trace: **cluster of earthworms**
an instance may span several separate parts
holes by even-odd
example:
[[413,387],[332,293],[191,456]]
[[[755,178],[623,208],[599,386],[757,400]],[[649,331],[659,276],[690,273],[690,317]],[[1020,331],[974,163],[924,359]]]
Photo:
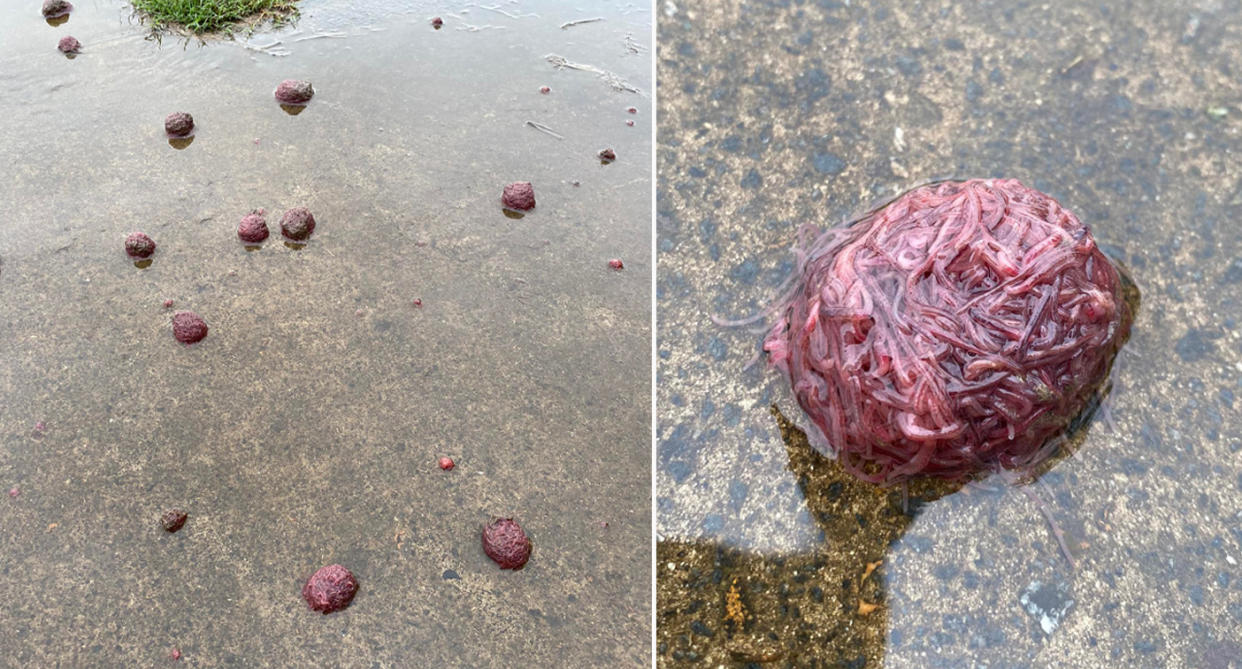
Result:
[[808,434],[856,476],[875,483],[896,483],[921,474],[957,480],[983,470],[1024,468],[1039,464],[1055,451],[1054,439],[1104,380],[1113,356],[1127,335],[1131,314],[1122,296],[1119,272],[1097,247],[1087,227],[1053,199],[1012,179],[935,183],[915,189],[850,224],[822,231],[807,225],[800,235],[795,288],[778,304],[780,316],[763,343],[771,364],[789,376],[797,400],[813,424]]

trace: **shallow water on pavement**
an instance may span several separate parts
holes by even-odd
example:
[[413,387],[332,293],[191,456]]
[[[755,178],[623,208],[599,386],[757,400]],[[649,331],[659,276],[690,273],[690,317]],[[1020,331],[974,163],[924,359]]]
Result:
[[[154,666],[178,648],[188,666],[518,666],[641,666],[647,664],[650,626],[649,374],[651,14],[640,5],[538,1],[468,4],[304,2],[296,25],[231,41],[152,41],[122,1],[81,0],[67,22],[52,28],[29,1],[0,7],[0,152],[8,166],[0,191],[6,215],[0,227],[0,480],[18,496],[5,498],[0,546],[5,655],[21,666]],[[481,551],[478,531],[494,515],[516,517],[533,538],[534,556],[521,572],[500,571]],[[327,616],[310,612],[298,593],[316,568],[335,561],[350,567],[362,585],[350,609]],[[305,249],[290,248],[280,240],[279,214],[299,204],[313,211],[318,225]],[[498,201],[505,183],[533,181],[539,206],[520,221],[505,217]],[[277,106],[271,92],[285,78],[310,79],[317,95],[296,117]],[[171,337],[170,315],[181,308],[202,314],[211,329],[204,342],[185,348]],[[235,237],[240,218],[262,207],[274,236],[249,253]],[[139,269],[125,257],[121,242],[134,229],[148,232],[159,245],[150,267]],[[172,111],[190,111],[199,128],[180,151],[164,137],[163,118]],[[159,515],[176,505],[190,514],[184,530],[167,536]],[[69,60],[54,48],[65,33],[80,39],[83,53]],[[615,74],[554,68],[549,54]],[[601,167],[595,153],[614,148],[617,162]],[[566,21],[599,16],[606,20],[560,29]],[[457,461],[449,473],[435,465],[443,454]],[[562,140],[525,124],[542,123]]]
[[[657,662],[662,666],[1026,667],[1227,667],[1242,655],[1242,441],[1237,398],[1242,392],[1242,250],[1238,235],[1242,117],[1235,33],[1242,11],[1237,2],[1044,3],[826,2],[659,2],[660,135],[657,216],[658,263]],[[748,317],[770,301],[794,267],[790,247],[799,224],[838,224],[920,182],[949,177],[1014,177],[1055,197],[1090,226],[1103,248],[1131,269],[1143,301],[1105,408],[1085,427],[1077,451],[1026,491],[992,480],[960,490],[913,491],[907,508],[899,492],[858,485],[773,416],[772,403],[796,423],[802,417],[779,375],[746,363],[757,353],[762,334],[715,326],[709,316]],[[1045,512],[1063,532],[1076,566],[1063,556]]]

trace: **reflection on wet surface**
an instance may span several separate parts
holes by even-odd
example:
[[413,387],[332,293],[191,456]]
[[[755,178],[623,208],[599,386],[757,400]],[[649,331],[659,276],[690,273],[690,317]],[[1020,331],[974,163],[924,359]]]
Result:
[[[679,614],[657,617],[658,655],[674,660],[741,663],[798,662],[807,646],[817,648],[819,658],[845,666],[878,665],[883,653],[888,620],[887,599],[883,584],[884,562],[889,545],[900,539],[922,506],[960,488],[960,484],[924,479],[915,480],[907,490],[881,488],[862,482],[814,450],[804,435],[773,407],[772,411],[787,447],[790,474],[794,476],[820,534],[817,549],[772,559],[752,552],[707,541],[692,542],[662,541],[657,552],[661,613],[678,610]],[[678,634],[685,626],[685,617],[690,617],[690,636]]]
[[[1236,397],[1242,390],[1242,261],[1238,238],[1227,232],[1242,200],[1229,156],[1241,149],[1233,108],[1218,110],[1242,93],[1235,79],[1214,74],[1242,67],[1223,27],[1239,20],[1238,9],[1143,2],[1120,8],[1069,2],[1035,7],[1003,2],[982,13],[952,3],[917,7],[896,3],[680,3],[663,3],[660,22],[661,140],[657,213],[658,274],[658,664],[670,666],[1097,667],[1229,666],[1236,661],[1242,617],[1242,467]],[[783,380],[759,364],[746,368],[764,333],[716,327],[708,316],[747,317],[769,302],[794,268],[790,248],[798,225],[839,223],[915,184],[945,176],[1015,177],[1055,197],[1088,224],[1104,251],[1128,267],[1144,296],[1130,340],[1117,358],[1111,393],[1082,429],[1080,445],[1032,484],[1018,487],[997,476],[938,497],[911,492],[910,514],[886,491],[848,485],[832,463],[789,442],[768,409],[774,403],[795,423],[803,420]]]
[[[71,26],[89,50],[70,63],[55,49],[60,33],[25,5],[0,8],[0,152],[11,166],[0,188],[7,216],[0,226],[0,482],[20,496],[5,499],[0,553],[7,660],[16,666],[158,666],[176,650],[194,666],[642,666],[648,662],[650,626],[649,457],[649,435],[650,136],[621,125],[625,105],[650,105],[650,56],[626,51],[627,34],[649,49],[650,11],[603,6],[607,21],[562,31],[558,25],[582,15],[573,5],[537,1],[505,4],[503,13],[471,5],[439,6],[448,27],[487,23],[488,31],[431,30],[424,4],[304,2],[298,26],[223,43],[151,42],[122,1],[78,6]],[[251,210],[283,211],[299,205],[316,212],[314,241],[297,253],[270,238],[258,254],[238,243],[237,222]],[[521,572],[500,571],[482,552],[479,532],[492,516],[516,516],[534,541],[534,555]],[[327,616],[309,611],[299,592],[315,569],[345,564],[361,584],[350,608]],[[520,177],[540,189],[540,214],[518,227],[494,213],[503,185]],[[317,90],[313,111],[292,119],[272,101],[272,84],[293,76],[311,79]],[[617,92],[588,72],[558,71],[543,58],[552,51],[620,73],[643,92]],[[165,146],[161,120],[182,109],[209,128],[184,152]],[[140,273],[123,258],[124,236],[137,228],[159,241],[156,262]],[[190,347],[174,340],[170,320],[176,310],[196,311],[211,325],[208,337]],[[600,174],[592,154],[605,141],[636,158]],[[168,535],[158,521],[172,507],[189,513],[184,529]],[[611,256],[633,258],[634,272],[617,274],[605,265]],[[566,137],[561,142],[523,125],[534,118]],[[554,100],[536,92],[545,80],[558,86]],[[450,472],[436,466],[445,455],[457,463]]]
[[[882,666],[890,630],[889,564],[903,564],[892,555],[907,546],[917,554],[931,545],[927,536],[908,532],[927,505],[952,495],[965,495],[965,504],[1014,505],[1034,521],[1041,513],[1048,525],[1032,524],[1028,531],[1044,534],[1038,548],[1054,563],[1058,553],[1072,571],[1079,555],[1086,548],[1079,520],[1067,519],[1074,531],[1068,534],[1052,514],[1053,499],[1044,500],[1039,491],[1013,489],[1015,484],[1049,490],[1042,477],[1086,443],[1087,428],[1099,406],[1099,395],[1067,428],[1062,449],[1033,472],[1005,472],[978,480],[957,482],[925,477],[910,480],[906,485],[886,488],[863,482],[812,447],[806,435],[774,406],[770,409],[786,449],[789,472],[818,532],[812,549],[773,557],[710,541],[660,541],[656,564],[662,566],[657,641],[658,654],[673,660],[716,662],[766,663],[787,660],[797,665],[809,646],[817,649],[815,657],[845,666]],[[1063,580],[1054,585],[1033,581],[1018,600],[1049,635],[1073,605]],[[985,644],[1004,634],[980,629],[976,641]],[[941,574],[956,573],[957,567],[947,563],[937,568]],[[720,629],[724,640],[716,642],[712,624]],[[1137,296],[1132,293],[1131,308],[1137,313]],[[693,635],[678,634],[688,625]]]

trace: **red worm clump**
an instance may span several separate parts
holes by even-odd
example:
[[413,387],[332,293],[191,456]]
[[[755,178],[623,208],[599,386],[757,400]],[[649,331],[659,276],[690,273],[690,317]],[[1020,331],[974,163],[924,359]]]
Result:
[[359,588],[358,582],[350,570],[339,564],[333,564],[321,568],[314,573],[303,587],[302,594],[309,607],[313,610],[326,614],[346,608],[355,596]]
[[1063,430],[1104,380],[1113,356],[1128,335],[1131,313],[1122,296],[1119,272],[1097,247],[1088,228],[1055,200],[1012,179],[935,183],[917,188],[850,224],[822,232],[808,225],[799,233],[797,284],[777,306],[780,317],[763,342],[771,363],[789,377],[797,400],[813,424],[807,434],[855,476],[873,483],[891,484],[922,475],[958,480],[984,470],[1029,468],[1056,452],[1058,441],[1050,438]]
[[535,208],[535,198],[532,184],[529,182],[515,182],[505,186],[502,195],[502,203],[504,207],[513,210],[526,211]]
[[176,339],[183,344],[191,344],[199,342],[206,337],[209,328],[204,320],[194,312],[186,311],[177,311],[172,318],[173,333]]
[[165,126],[166,134],[172,138],[182,138],[187,137],[193,134],[195,127],[194,121],[191,115],[185,112],[175,112],[168,115],[165,120]]
[[161,524],[164,530],[170,533],[175,533],[183,527],[188,517],[186,513],[179,509],[172,509],[161,516]]
[[56,18],[67,15],[74,9],[73,5],[65,0],[44,0],[42,7],[42,13],[44,17],[49,19]]
[[253,211],[242,218],[238,228],[238,237],[244,242],[248,244],[257,244],[266,240],[269,235],[269,231],[263,214],[259,211]]
[[126,237],[124,244],[125,250],[129,257],[142,259],[149,258],[154,252],[156,248],[156,244],[147,234],[140,232],[134,232]]
[[306,207],[295,207],[286,211],[282,217],[281,222],[282,234],[290,240],[299,241],[306,241],[314,231],[316,224],[313,214]]
[[513,518],[495,518],[482,529],[482,544],[486,555],[504,569],[520,570],[528,561],[532,548],[531,542],[521,526]]
[[274,93],[275,97],[279,103],[298,106],[308,104],[314,95],[314,89],[310,82],[301,80],[291,80],[283,80],[278,86]]

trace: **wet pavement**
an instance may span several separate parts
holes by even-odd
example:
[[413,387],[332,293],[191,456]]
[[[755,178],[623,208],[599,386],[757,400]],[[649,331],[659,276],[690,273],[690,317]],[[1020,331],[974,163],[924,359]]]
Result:
[[[1236,220],[1242,209],[1240,52],[1231,33],[1242,15],[1239,2],[1163,3],[1147,0],[1114,7],[1091,3],[922,3],[780,2],[658,3],[660,105],[657,220],[658,273],[657,663],[662,666],[993,667],[1231,667],[1242,652],[1242,441],[1237,396],[1242,393],[1242,250]],[[1143,296],[1130,340],[1117,360],[1111,393],[1073,439],[1076,448],[1033,485],[1017,488],[992,478],[966,488],[883,490],[855,483],[774,414],[802,420],[782,379],[751,361],[763,334],[713,325],[709,316],[745,317],[767,305],[794,267],[790,246],[800,223],[839,224],[909,188],[935,178],[1014,177],[1055,197],[1088,224],[1104,249],[1129,269]],[[1062,552],[1052,527],[1061,530],[1074,565]]]
[[[0,228],[0,479],[5,487],[0,552],[5,661],[18,666],[159,666],[177,651],[184,666],[646,666],[650,639],[649,449],[651,12],[640,4],[593,7],[539,1],[488,5],[304,2],[297,26],[232,42],[152,41],[123,2],[83,0],[63,25],[49,26],[36,3],[10,3],[0,10],[0,152],[9,164],[0,191],[6,214]],[[309,610],[299,591],[312,572],[331,562],[347,565],[362,586],[349,609],[326,616]],[[481,551],[479,531],[492,516],[516,516],[534,541],[525,569],[503,572]],[[279,216],[293,206],[308,206],[318,225],[303,249],[282,243]],[[498,202],[505,183],[533,181],[538,207],[520,220],[505,217]],[[271,95],[286,78],[308,78],[317,94],[301,114],[289,115]],[[172,338],[171,315],[182,308],[199,313],[211,328],[205,340],[188,348]],[[273,236],[248,252],[235,236],[242,216],[264,207]],[[164,137],[163,118],[172,111],[190,111],[198,128],[192,141],[177,149]],[[140,269],[124,255],[123,240],[139,229],[159,244],[149,266]],[[161,529],[160,515],[176,506],[189,514],[175,535]],[[55,48],[65,33],[82,40],[82,54],[69,60]],[[548,55],[599,70],[557,68]],[[608,146],[619,158],[605,167],[595,155]],[[560,28],[566,21],[599,16],[605,21]],[[441,455],[457,462],[450,472],[436,466]]]

